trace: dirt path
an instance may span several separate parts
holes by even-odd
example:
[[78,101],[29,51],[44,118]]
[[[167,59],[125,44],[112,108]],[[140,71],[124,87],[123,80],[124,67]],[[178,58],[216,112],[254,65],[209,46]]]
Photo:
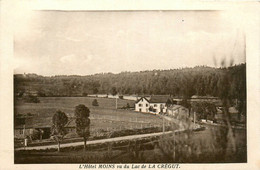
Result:
[[[131,140],[136,139],[143,138],[147,137],[160,136],[164,134],[168,134],[173,133],[173,131],[168,131],[166,132],[162,132],[146,134],[133,135],[129,136],[118,137],[114,138],[104,139],[89,141],[88,140],[87,145],[96,144],[100,144],[110,142],[116,142],[126,140]],[[55,144],[51,144],[53,145],[37,146],[33,146],[16,148],[15,151],[24,150],[42,150],[54,148],[57,148],[57,145]],[[77,142],[61,144],[61,146],[59,147],[64,148],[74,146],[79,146],[83,145],[83,144],[82,140],[81,142]],[[171,121],[175,123],[179,123],[180,122],[175,122],[177,121],[167,116],[162,116],[160,117],[164,117],[166,120]],[[183,129],[179,129],[181,130],[175,130],[174,132],[180,132],[185,130]],[[196,129],[195,127],[194,129]]]
[[[160,136],[164,134],[169,134],[174,132],[170,131],[166,131],[168,132],[163,132],[147,134],[135,135],[119,137],[106,139],[97,140],[89,141],[88,140],[87,145],[96,144],[98,144],[110,142],[114,142],[126,140],[129,140],[143,138],[147,137]],[[45,146],[37,146],[16,148],[15,151],[22,150],[44,150],[46,149],[57,148],[57,145],[55,144],[51,145]],[[71,143],[61,144],[61,148],[64,148],[72,146],[79,146],[83,145],[83,142],[74,142],[76,143]]]

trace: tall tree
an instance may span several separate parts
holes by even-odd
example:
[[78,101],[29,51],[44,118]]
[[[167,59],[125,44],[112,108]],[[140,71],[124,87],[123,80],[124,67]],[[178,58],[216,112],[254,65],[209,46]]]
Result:
[[216,107],[215,104],[208,102],[193,102],[191,106],[191,107],[194,113],[195,111],[198,118],[199,119],[213,120],[213,121],[215,120],[215,116],[217,113]]
[[63,139],[63,138],[66,133],[65,126],[68,122],[68,119],[67,115],[63,112],[59,110],[53,115],[52,119],[52,123],[53,123],[51,130],[52,132],[51,134],[56,142],[57,142],[58,146],[58,151],[60,151],[60,143]]
[[76,126],[76,131],[79,136],[83,137],[84,143],[84,150],[86,150],[86,142],[88,138],[90,135],[90,129],[89,131],[90,125],[90,121],[89,116],[90,110],[85,105],[81,104],[75,107]]
[[111,93],[114,97],[117,93],[117,91],[116,87],[112,87],[111,89]]

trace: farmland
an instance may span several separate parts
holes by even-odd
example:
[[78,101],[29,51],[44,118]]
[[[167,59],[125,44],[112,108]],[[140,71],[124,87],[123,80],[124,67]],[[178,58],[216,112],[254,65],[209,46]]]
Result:
[[[223,150],[229,151],[231,146],[225,145],[227,142],[225,138],[226,134],[225,128],[208,125],[204,125],[208,127],[204,131],[194,132],[189,136],[185,134],[179,136],[179,139],[175,142],[179,142],[176,146],[176,154],[176,158],[172,159],[172,146],[173,136],[164,139],[160,138],[152,138],[133,140],[127,140],[121,143],[116,142],[106,143],[100,145],[88,146],[87,152],[83,152],[83,147],[79,146],[63,148],[61,152],[56,152],[56,149],[38,151],[34,150],[30,151],[15,151],[15,163],[80,163],[84,162],[95,163],[116,163],[143,162],[143,163],[180,162],[246,162],[246,129],[241,129],[235,130],[236,151],[233,156],[223,157]],[[162,120],[158,116],[149,114],[136,112],[130,109],[116,109],[115,99],[88,97],[40,97],[40,103],[25,103],[21,100],[16,102],[15,107],[15,112],[19,114],[25,114],[30,113],[34,115],[34,118],[43,121],[49,125],[51,124],[52,115],[59,109],[63,111],[70,117],[74,117],[74,109],[77,104],[84,104],[91,110],[90,117],[91,121],[90,134],[90,140],[95,140],[97,136],[111,134],[128,135],[133,135],[132,131],[127,131],[133,129],[137,134],[146,133],[153,133],[153,129],[162,131]],[[118,108],[125,106],[129,103],[130,107],[134,107],[134,101],[118,99]],[[64,143],[71,142],[75,139],[73,142],[83,140],[72,136],[66,138]],[[188,157],[189,151],[185,151],[188,145],[191,149],[193,158]],[[91,106],[94,99],[98,100],[99,106]],[[145,132],[146,128],[152,128]],[[45,144],[51,140],[47,139]],[[175,125],[170,125],[173,129]]]
[[[15,112],[18,114],[25,114],[30,113],[34,115],[34,119],[38,120],[34,126],[42,125],[46,125],[50,126],[52,117],[56,110],[60,110],[65,112],[69,117],[74,117],[74,111],[75,107],[79,104],[83,104],[90,108],[90,114],[91,124],[90,129],[91,135],[99,135],[98,132],[108,132],[121,130],[128,129],[138,129],[152,127],[156,127],[161,126],[162,122],[160,118],[154,115],[136,112],[131,110],[121,109],[116,109],[116,104],[115,99],[102,98],[86,97],[40,97],[40,103],[25,103],[21,100],[16,102],[15,107]],[[118,108],[121,108],[129,103],[130,107],[134,107],[134,101],[118,99]],[[92,100],[97,99],[99,106],[92,106]]]

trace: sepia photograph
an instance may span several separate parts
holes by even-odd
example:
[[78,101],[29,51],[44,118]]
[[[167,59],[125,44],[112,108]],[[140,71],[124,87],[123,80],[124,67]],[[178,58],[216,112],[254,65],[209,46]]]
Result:
[[248,163],[247,130],[247,58],[246,54],[247,44],[247,35],[239,14],[224,10],[74,10],[32,10],[18,17],[13,40],[14,58],[15,68],[13,74],[13,141],[14,164],[49,164],[96,163],[116,164],[123,163],[166,163],[170,165],[176,163]]

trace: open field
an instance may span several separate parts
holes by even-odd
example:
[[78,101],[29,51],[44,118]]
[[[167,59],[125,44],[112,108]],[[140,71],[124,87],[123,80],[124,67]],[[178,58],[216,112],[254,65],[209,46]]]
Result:
[[[45,118],[52,117],[56,110],[60,110],[65,112],[68,116],[73,117],[75,108],[78,104],[83,104],[87,106],[90,110],[90,117],[99,119],[101,118],[107,119],[111,119],[123,121],[144,121],[154,123],[160,120],[157,116],[149,114],[137,112],[130,110],[116,109],[115,99],[102,98],[84,97],[40,97],[40,103],[24,103],[20,100],[15,106],[15,112],[21,114],[26,114],[28,113],[35,114],[35,116]],[[118,108],[125,106],[129,103],[134,108],[134,101],[118,99]],[[92,106],[92,100],[97,99],[99,106]]]
[[[24,114],[29,112],[33,114],[39,114],[42,116],[52,116],[53,113],[58,109],[59,109],[70,115],[74,113],[75,106],[79,104],[83,104],[90,108],[91,112],[91,114],[110,114],[110,112],[106,112],[103,110],[111,109],[115,109],[116,107],[116,103],[115,99],[104,98],[86,97],[39,97],[40,101],[40,103],[25,103],[20,100],[16,103],[15,108],[16,113]],[[136,101],[118,99],[118,108],[120,108],[127,105],[128,102],[131,107],[134,107],[134,102]],[[99,106],[92,106],[92,100],[97,99]]]
[[[149,114],[136,112],[132,110],[115,109],[116,106],[115,99],[102,98],[86,97],[40,97],[40,103],[25,103],[21,101],[16,102],[15,108],[15,112],[19,114],[25,114],[30,113],[34,115],[34,122],[33,126],[51,126],[52,118],[53,115],[58,109],[65,112],[69,117],[74,117],[74,111],[75,107],[79,104],[83,104],[90,108],[90,120],[91,118],[90,130],[91,136],[101,136],[105,133],[127,129],[140,129],[145,128],[158,127],[162,126],[162,120],[157,116]],[[118,108],[125,106],[129,103],[133,108],[134,104],[134,101],[118,99]],[[92,106],[92,102],[94,99],[98,99],[99,106]],[[76,137],[76,135],[71,134],[66,137]]]
[[[41,103],[24,103],[20,101],[15,105],[15,111],[20,114],[25,114],[30,113],[35,115],[35,117],[51,124],[51,118],[57,109],[60,109],[72,117],[76,105],[83,104],[90,108],[91,128],[90,127],[91,137],[107,134],[121,130],[128,129],[139,129],[156,126],[161,128],[162,124],[162,119],[157,116],[149,114],[136,112],[131,110],[115,109],[115,99],[97,98],[99,106],[95,107],[91,104],[94,98],[90,97],[47,97],[43,98],[40,98]],[[15,151],[15,163],[82,163],[86,162],[93,163],[131,163],[135,162],[144,163],[151,163],[174,162],[170,159],[165,158],[159,146],[160,140],[157,138],[136,145],[137,140],[130,140],[124,144],[112,143],[108,145],[92,147],[90,147],[86,153],[82,150],[82,146],[63,149],[59,154],[56,150],[40,151]],[[237,151],[235,155],[227,159],[214,155],[214,152],[218,152],[218,148],[213,148],[213,153],[208,151],[212,150],[212,144],[216,139],[216,129],[223,128],[209,125],[204,125],[208,127],[205,131],[194,132],[191,138],[192,144],[201,147],[201,152],[205,152],[202,158],[196,159],[188,159],[192,162],[247,162],[246,135],[246,129],[239,129],[235,130],[235,138]],[[123,100],[118,100],[119,108],[127,104],[134,105],[133,101]],[[181,140],[187,140],[186,136],[181,136]],[[185,160],[186,163],[190,161]]]

